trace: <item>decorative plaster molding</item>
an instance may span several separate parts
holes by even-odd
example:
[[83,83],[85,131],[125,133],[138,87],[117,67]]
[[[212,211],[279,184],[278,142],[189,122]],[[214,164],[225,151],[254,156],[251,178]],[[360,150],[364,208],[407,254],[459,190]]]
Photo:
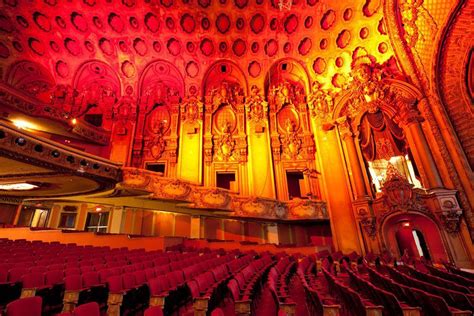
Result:
[[258,197],[245,197],[221,188],[210,188],[176,179],[164,177],[158,173],[151,172],[146,170],[127,167],[123,169],[123,181],[122,186],[126,187],[130,187],[147,191],[151,193],[150,198],[158,200],[166,200],[183,201],[188,202],[198,209],[220,210],[229,212],[229,216],[282,220],[300,220],[304,219],[313,220],[329,220],[326,203],[318,200],[296,199],[284,202],[266,198]]

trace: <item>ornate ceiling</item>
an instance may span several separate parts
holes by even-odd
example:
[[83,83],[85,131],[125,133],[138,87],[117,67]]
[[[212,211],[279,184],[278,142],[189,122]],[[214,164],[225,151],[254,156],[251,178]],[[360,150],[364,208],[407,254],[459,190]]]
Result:
[[291,58],[302,64],[310,83],[315,80],[323,83],[325,88],[341,88],[350,80],[350,69],[353,58],[369,55],[374,62],[383,63],[393,56],[383,19],[381,0],[336,1],[294,0],[290,9],[279,10],[277,0],[147,0],[143,1],[127,0],[96,0],[68,1],[66,6],[58,0],[30,1],[5,0],[0,12],[0,65],[3,79],[9,84],[49,102],[52,87],[59,84],[73,86],[85,75],[90,76],[80,65],[92,60],[101,61],[110,66],[96,71],[111,72],[104,75],[113,79],[119,87],[118,94],[134,94],[139,88],[140,79],[151,62],[158,60],[165,60],[176,66],[184,80],[186,95],[191,91],[202,91],[201,83],[205,77],[207,71],[218,59],[233,60],[245,75],[249,85],[256,84],[262,86],[268,72],[275,61],[285,58]]

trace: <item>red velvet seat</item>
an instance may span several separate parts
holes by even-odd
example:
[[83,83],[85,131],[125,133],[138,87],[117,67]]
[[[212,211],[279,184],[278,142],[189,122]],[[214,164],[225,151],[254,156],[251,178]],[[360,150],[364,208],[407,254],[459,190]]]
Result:
[[41,316],[42,310],[42,298],[38,296],[34,296],[32,297],[24,298],[16,300],[8,304],[6,310],[6,316]]
[[45,285],[43,273],[35,272],[31,273],[29,273],[22,275],[21,279],[23,287],[24,288],[40,288],[44,286]]
[[144,313],[144,316],[163,316],[163,312],[161,308],[157,306],[154,306],[147,308]]
[[99,304],[96,302],[92,302],[84,304],[78,306],[74,309],[73,314],[75,316],[100,316],[100,311]]
[[81,274],[81,270],[78,268],[68,268],[64,270],[65,277],[66,276],[79,275]]
[[10,268],[8,281],[12,283],[15,282],[20,282],[23,275],[28,273],[29,271],[29,269],[25,268],[15,268],[15,267],[11,269]]

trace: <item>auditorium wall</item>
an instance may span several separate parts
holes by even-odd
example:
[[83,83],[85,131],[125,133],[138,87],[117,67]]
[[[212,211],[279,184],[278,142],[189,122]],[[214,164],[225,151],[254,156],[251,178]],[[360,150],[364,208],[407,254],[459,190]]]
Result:
[[[121,207],[114,208],[110,206],[82,203],[55,203],[51,208],[47,227],[67,230],[88,231],[95,231],[95,228],[91,229],[87,227],[88,214],[108,213],[107,227],[105,232],[109,233],[126,234],[144,236],[203,238],[211,240],[223,240],[244,241],[260,243],[275,242],[282,245],[289,245],[306,246],[311,244],[332,247],[331,229],[328,222],[302,223],[271,223],[263,221],[247,220],[205,216],[200,216],[163,211]],[[275,241],[270,235],[271,226],[277,227],[277,237]],[[69,217],[74,218],[68,223]]]

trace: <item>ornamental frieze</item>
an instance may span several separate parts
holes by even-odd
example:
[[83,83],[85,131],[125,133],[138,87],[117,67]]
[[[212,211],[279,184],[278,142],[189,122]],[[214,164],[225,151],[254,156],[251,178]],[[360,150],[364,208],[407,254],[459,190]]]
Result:
[[168,200],[188,202],[191,208],[213,211],[220,210],[228,212],[228,216],[237,217],[257,218],[287,220],[300,220],[304,219],[315,220],[328,220],[329,218],[326,206],[326,202],[318,200],[308,199],[295,199],[288,201],[280,201],[268,198],[249,196],[240,196],[239,194],[220,188],[210,188],[177,179],[169,178],[153,172],[141,169],[123,167],[123,181],[122,186],[145,190],[151,193],[149,198],[157,200]]

